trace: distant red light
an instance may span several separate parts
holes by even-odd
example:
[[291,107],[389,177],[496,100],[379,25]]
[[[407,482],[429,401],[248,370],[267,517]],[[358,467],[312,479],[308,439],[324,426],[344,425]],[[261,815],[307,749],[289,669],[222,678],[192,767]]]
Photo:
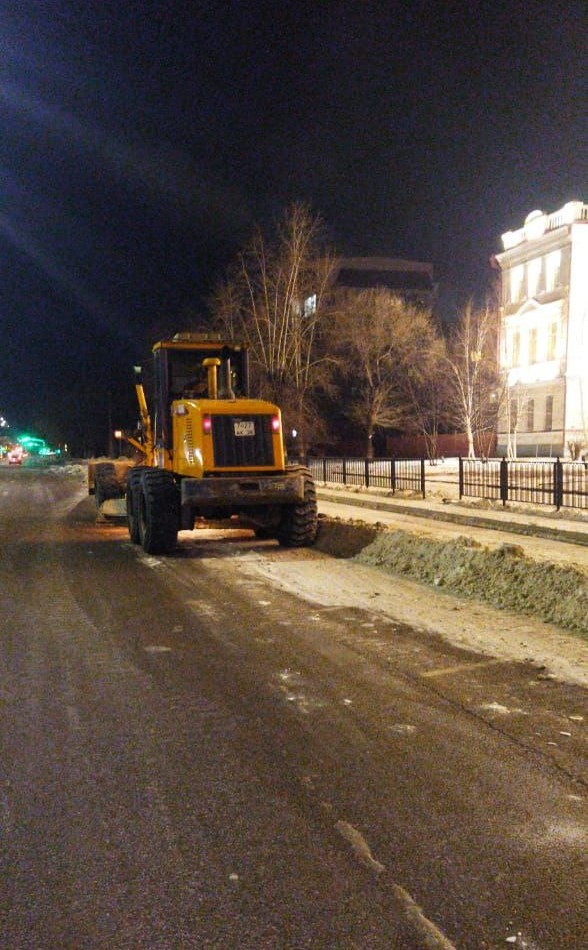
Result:
[[274,416],[273,415],[271,423],[273,433],[278,433],[280,430],[280,420],[279,416]]
[[204,434],[210,434],[212,427],[212,421],[210,416],[203,416],[202,421],[202,426]]

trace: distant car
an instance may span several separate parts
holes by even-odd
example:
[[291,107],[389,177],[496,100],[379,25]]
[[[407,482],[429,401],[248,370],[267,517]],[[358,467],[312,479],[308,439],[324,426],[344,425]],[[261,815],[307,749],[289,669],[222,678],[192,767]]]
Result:
[[7,457],[9,465],[22,465],[23,457],[23,450],[20,448],[13,448],[8,452]]

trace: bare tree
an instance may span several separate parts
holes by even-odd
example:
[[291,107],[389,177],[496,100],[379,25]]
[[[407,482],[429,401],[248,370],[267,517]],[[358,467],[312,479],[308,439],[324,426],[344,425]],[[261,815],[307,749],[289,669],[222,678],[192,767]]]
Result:
[[476,443],[488,441],[495,429],[496,420],[500,405],[502,388],[497,359],[498,319],[496,310],[489,305],[483,309],[477,311],[470,301],[463,310],[449,338],[446,363],[449,370],[450,398],[448,406],[450,418],[454,425],[467,436],[468,457],[474,458],[476,454]]
[[440,337],[431,348],[426,373],[420,372],[416,374],[411,372],[407,373],[407,390],[410,402],[410,410],[406,424],[408,429],[420,435],[424,438],[428,459],[438,458],[438,439],[440,430],[447,422],[448,387],[445,360],[445,341]]
[[524,421],[525,414],[528,414],[531,400],[524,387],[517,383],[509,388],[501,408],[501,417],[505,424],[507,439],[506,455],[510,459],[516,459],[518,452],[518,434]]
[[210,303],[214,323],[233,339],[243,340],[250,348],[252,368],[260,395],[276,401],[283,410],[287,429],[296,431],[298,452],[305,454],[310,433],[320,419],[313,399],[317,386],[326,382],[327,354],[320,347],[322,324],[326,312],[327,290],[336,262],[335,255],[324,247],[322,220],[305,204],[294,204],[286,210],[273,239],[268,240],[258,228],[229,271],[227,280],[218,287]]
[[409,304],[384,289],[371,289],[347,295],[340,305],[331,330],[331,347],[337,357],[348,417],[365,431],[366,457],[373,457],[373,438],[376,430],[404,426],[414,410],[415,393],[425,377],[438,352],[439,340],[430,313]]

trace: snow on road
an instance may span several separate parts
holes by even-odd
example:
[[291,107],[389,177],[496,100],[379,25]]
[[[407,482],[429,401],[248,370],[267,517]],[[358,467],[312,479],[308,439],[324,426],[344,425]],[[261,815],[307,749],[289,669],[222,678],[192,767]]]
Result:
[[517,661],[531,661],[538,666],[543,666],[558,677],[572,683],[588,686],[588,649],[585,642],[554,625],[449,594],[402,577],[389,575],[374,567],[347,560],[324,557],[314,552],[308,552],[309,557],[286,557],[272,558],[250,550],[240,557],[241,570],[253,577],[263,577],[271,581],[273,585],[323,607],[355,607],[411,625],[424,631],[439,634],[455,645],[493,657]]

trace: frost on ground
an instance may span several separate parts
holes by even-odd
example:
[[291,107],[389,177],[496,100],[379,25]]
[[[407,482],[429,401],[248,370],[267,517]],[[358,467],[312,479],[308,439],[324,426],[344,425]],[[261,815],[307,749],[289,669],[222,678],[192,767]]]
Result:
[[492,550],[467,537],[446,541],[425,538],[403,531],[372,530],[372,537],[355,555],[356,561],[440,587],[452,593],[485,601],[495,607],[521,612],[561,626],[588,637],[588,576],[578,568],[536,561],[526,556],[516,544],[506,544]]

